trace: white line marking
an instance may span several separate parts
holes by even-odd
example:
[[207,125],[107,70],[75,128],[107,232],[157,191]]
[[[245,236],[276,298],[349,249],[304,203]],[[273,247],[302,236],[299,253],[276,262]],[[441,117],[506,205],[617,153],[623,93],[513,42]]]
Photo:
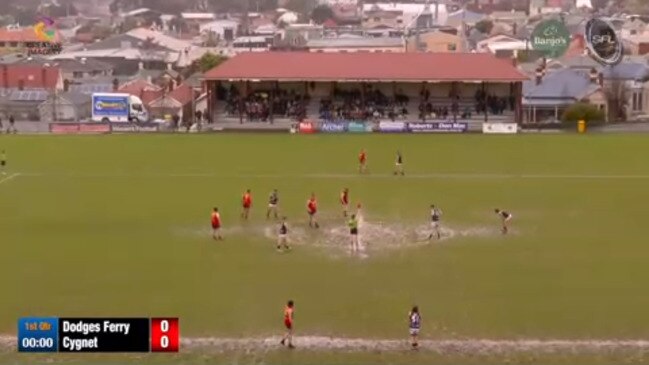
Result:
[[21,175],[20,173],[14,173],[0,180],[0,184],[2,184],[11,180]]
[[[579,339],[571,340],[549,339],[545,340],[537,339],[499,340],[491,339],[442,339],[438,340],[419,340],[420,349],[441,353],[473,355],[480,354],[543,353],[564,353],[568,354],[585,353],[609,353],[617,351],[633,351],[645,353],[649,348],[649,340],[627,340],[613,339],[591,340]],[[339,338],[320,336],[295,336],[294,341],[295,345],[301,349],[325,351],[351,351],[364,352],[387,351],[401,351],[409,349],[408,339],[395,340],[390,339]],[[282,348],[279,343],[281,338],[279,337],[231,338],[205,337],[201,338],[185,337],[181,338],[182,352],[189,352],[193,350],[221,352],[226,351],[265,351]],[[17,344],[17,337],[9,335],[0,335],[0,351],[14,351]]]
[[596,180],[644,180],[649,179],[649,174],[523,174],[489,173],[435,173],[413,174],[396,177],[390,174],[361,175],[357,174],[329,174],[323,173],[289,174],[249,174],[245,173],[239,174],[199,173],[85,173],[81,172],[63,173],[45,173],[26,172],[10,175],[7,180],[16,176],[35,177],[67,177],[90,178],[184,178],[209,178],[213,177],[224,178],[292,178],[315,179],[349,179],[353,178],[372,179],[392,179],[396,181],[404,179],[545,179],[568,180],[573,179]]

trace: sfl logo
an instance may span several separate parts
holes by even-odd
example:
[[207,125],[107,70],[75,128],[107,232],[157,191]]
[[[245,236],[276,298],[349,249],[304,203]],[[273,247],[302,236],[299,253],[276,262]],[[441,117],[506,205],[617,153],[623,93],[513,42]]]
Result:
[[623,46],[612,25],[601,19],[591,19],[586,25],[586,31],[585,33],[587,46],[591,57],[601,64],[608,65],[615,65],[621,61],[623,56]]

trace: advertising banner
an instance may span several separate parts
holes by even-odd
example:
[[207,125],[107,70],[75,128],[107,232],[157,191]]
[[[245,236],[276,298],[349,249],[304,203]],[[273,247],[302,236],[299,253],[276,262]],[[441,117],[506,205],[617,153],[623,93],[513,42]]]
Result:
[[518,131],[518,125],[515,123],[483,123],[482,126],[483,133],[488,134],[516,134]]
[[393,121],[380,121],[378,127],[378,131],[381,132],[391,133],[406,132],[407,130],[407,125],[405,122]]
[[322,122],[320,125],[320,130],[321,132],[330,133],[336,133],[345,132],[346,128],[345,127],[345,123],[327,122]]
[[49,125],[50,133],[57,134],[77,134],[79,131],[79,124],[77,123],[50,123]]
[[151,132],[159,132],[159,123],[111,123],[111,131],[114,133],[130,133]]
[[93,134],[110,133],[111,129],[110,124],[90,124],[80,123],[79,126],[79,133],[89,134]]
[[348,132],[357,133],[364,133],[373,132],[373,129],[370,123],[359,122],[351,121],[353,122],[348,122],[347,126],[347,130]]
[[408,128],[410,132],[417,133],[462,133],[468,131],[468,123],[464,122],[454,122],[412,122],[408,123]]
[[299,133],[310,134],[315,133],[316,129],[313,123],[311,122],[305,121],[299,123],[298,128]]

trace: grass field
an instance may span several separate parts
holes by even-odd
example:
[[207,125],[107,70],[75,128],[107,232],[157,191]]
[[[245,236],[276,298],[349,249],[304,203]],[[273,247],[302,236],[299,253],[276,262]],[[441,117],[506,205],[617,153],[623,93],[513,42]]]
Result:
[[[282,307],[288,298],[296,300],[296,344],[300,347],[300,336],[406,340],[406,314],[412,304],[420,305],[424,322],[421,339],[531,339],[604,340],[649,339],[649,296],[647,290],[649,251],[646,235],[649,194],[648,136],[641,135],[445,136],[402,135],[221,135],[0,136],[0,147],[8,151],[8,175],[0,178],[0,282],[4,292],[0,301],[0,334],[15,335],[18,316],[180,316],[182,337],[257,338],[282,335]],[[246,362],[286,363],[467,362],[467,354],[381,354],[319,350],[306,354],[299,350],[292,354],[277,350],[246,358],[235,351],[207,356],[201,351],[168,358],[181,362],[225,359]],[[375,231],[365,259],[350,256],[326,236],[343,225],[337,196],[343,187],[350,187],[352,202],[362,201],[365,218]],[[290,254],[276,254],[272,234],[276,224],[265,220],[266,197],[272,188],[280,189],[280,204],[299,240]],[[415,232],[428,224],[428,206],[433,202],[444,210],[443,224],[450,236],[440,242],[414,244]],[[304,204],[311,191],[318,194],[323,227],[318,233],[307,230]],[[210,240],[209,213],[215,204],[223,212],[225,240],[221,243]],[[646,348],[640,354],[583,356],[593,362],[649,362]],[[250,222],[240,221],[239,197],[246,188],[252,189],[255,201]],[[496,206],[514,213],[513,230],[509,236],[499,235]],[[396,149],[403,151],[407,176],[398,178],[391,175]],[[545,357],[513,356],[515,362],[562,362],[569,353]],[[367,149],[370,175],[357,175],[356,156],[361,148]],[[0,362],[41,361],[39,357],[16,356],[4,349]],[[137,358],[137,362],[160,362],[161,356]],[[484,357],[485,362],[507,359],[506,355]],[[100,362],[101,356],[84,359]]]

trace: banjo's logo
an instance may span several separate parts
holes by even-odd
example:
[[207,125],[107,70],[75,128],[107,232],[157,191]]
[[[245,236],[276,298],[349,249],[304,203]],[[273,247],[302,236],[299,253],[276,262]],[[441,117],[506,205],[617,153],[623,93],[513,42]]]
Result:
[[622,43],[611,24],[601,19],[592,19],[586,24],[585,31],[585,36],[587,47],[592,58],[598,62],[605,65],[614,65],[620,62],[623,56],[623,48]]
[[569,47],[571,40],[571,36],[568,30],[563,23],[557,20],[549,20],[541,23],[534,28],[531,37],[531,44],[533,49],[541,53],[545,56],[551,58],[557,58],[563,55]]

